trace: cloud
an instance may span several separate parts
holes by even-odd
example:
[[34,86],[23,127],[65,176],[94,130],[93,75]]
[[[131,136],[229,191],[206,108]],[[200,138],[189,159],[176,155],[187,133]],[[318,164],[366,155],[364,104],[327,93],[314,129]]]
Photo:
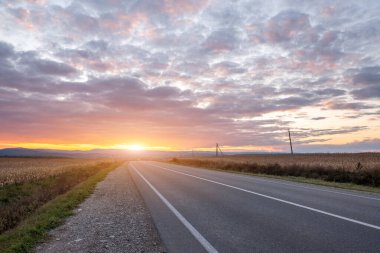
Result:
[[198,12],[207,6],[207,5],[209,1],[205,0],[165,0],[164,3],[165,6],[164,9],[165,12],[170,15],[183,15],[184,13],[188,13],[193,14]]
[[298,128],[296,131],[292,131],[293,135],[297,137],[311,137],[324,136],[341,135],[339,134],[353,133],[367,129],[367,127],[365,126],[355,126],[351,127],[344,127],[337,129],[329,129],[331,128],[323,129],[302,128]]
[[342,89],[326,88],[327,89],[318,90],[317,89],[316,94],[323,96],[332,97],[341,96],[345,94],[346,92],[346,91]]
[[358,152],[358,150],[362,152],[379,152],[380,150],[380,140],[378,139],[366,139],[368,140],[358,141],[352,142],[344,144],[336,145],[331,144],[305,145],[298,147],[303,152],[320,152],[324,153],[331,152],[329,153],[336,152],[343,153]]
[[212,65],[212,69],[216,72],[215,74],[229,75],[238,74],[246,73],[247,69],[241,66],[238,63],[229,61],[222,61]]
[[[210,1],[180,0],[104,1],[74,0],[69,3],[53,2],[38,3],[14,1],[0,6],[0,14],[3,18],[0,34],[0,115],[4,131],[0,131],[0,137],[11,140],[38,141],[104,142],[117,143],[131,139],[160,140],[178,148],[211,146],[217,140],[226,145],[253,145],[272,146],[280,151],[286,143],[286,127],[299,129],[299,142],[306,146],[318,142],[330,142],[352,138],[360,130],[362,138],[373,138],[379,105],[380,62],[378,58],[379,19],[377,11],[380,5],[375,1],[364,4],[353,1],[280,1],[276,4],[269,1]],[[299,127],[309,124],[312,119],[316,129]],[[333,124],[337,128],[329,129],[323,124]]]
[[361,99],[379,98],[380,96],[380,86],[378,85],[374,85],[361,89],[359,89],[352,91],[352,93],[356,98]]
[[224,30],[220,30],[212,32],[204,42],[202,46],[206,51],[207,52],[213,52],[230,51],[236,49],[239,45],[239,36],[237,31],[233,29],[222,29]]
[[314,120],[323,120],[327,118],[325,117],[314,117],[310,119]]
[[93,40],[86,43],[85,47],[91,50],[96,52],[101,51],[106,51],[109,45],[107,41],[101,40]]
[[364,103],[356,102],[349,102],[341,101],[337,100],[339,101],[330,101],[325,104],[325,108],[331,109],[334,110],[355,110],[368,109],[373,108],[373,107]]
[[292,10],[287,10],[279,13],[270,19],[266,25],[264,33],[266,40],[273,43],[277,43],[286,42],[294,39],[298,36],[303,34],[304,31],[311,28],[308,15]]
[[56,75],[63,76],[72,74],[76,73],[76,69],[66,64],[57,62],[56,61],[40,59],[26,59],[23,63],[28,65],[30,71],[34,73],[38,72],[37,73],[49,75]]
[[379,98],[380,96],[380,67],[378,66],[373,66],[369,67],[366,67],[361,69],[353,76],[352,81],[354,86],[359,88],[353,90],[352,93],[353,96],[359,99],[364,99]]
[[378,66],[374,66],[376,67],[366,67],[360,70],[353,78],[353,82],[354,84],[363,85],[368,85],[379,84],[380,82],[380,67]]
[[0,41],[0,56],[2,59],[7,58],[13,56],[14,52],[13,46],[7,43],[3,42]]

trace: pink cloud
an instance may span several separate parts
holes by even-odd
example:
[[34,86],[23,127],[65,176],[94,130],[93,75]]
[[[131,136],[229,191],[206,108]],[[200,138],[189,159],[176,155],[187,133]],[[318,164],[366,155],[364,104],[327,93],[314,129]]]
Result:
[[175,16],[186,14],[192,14],[196,13],[200,11],[207,6],[209,1],[207,0],[164,0],[164,12],[170,15]]

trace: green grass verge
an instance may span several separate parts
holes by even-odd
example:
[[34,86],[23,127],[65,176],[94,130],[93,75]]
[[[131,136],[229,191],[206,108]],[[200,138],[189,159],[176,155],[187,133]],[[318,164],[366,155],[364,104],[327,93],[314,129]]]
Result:
[[243,172],[213,168],[207,167],[209,168],[203,167],[183,164],[169,161],[165,161],[165,162],[179,165],[188,166],[204,169],[213,170],[231,173],[236,174],[240,174],[252,176],[256,176],[266,178],[277,179],[289,181],[294,182],[310,184],[324,186],[337,188],[344,189],[359,191],[374,193],[380,193],[380,187],[373,187],[355,184],[353,183],[349,183],[333,182],[327,181],[320,179],[315,179],[302,177],[288,176],[281,176],[265,174],[251,173],[247,172]]
[[73,209],[86,199],[93,191],[95,188],[97,183],[103,180],[109,172],[116,168],[121,163],[115,163],[103,169],[96,174],[90,177],[85,181],[79,184],[69,191],[57,197],[44,205],[33,214],[13,229],[6,232],[0,235],[0,252],[5,253],[12,253],[31,252],[38,243],[43,241],[46,238],[48,231],[62,224],[65,218],[73,214]]

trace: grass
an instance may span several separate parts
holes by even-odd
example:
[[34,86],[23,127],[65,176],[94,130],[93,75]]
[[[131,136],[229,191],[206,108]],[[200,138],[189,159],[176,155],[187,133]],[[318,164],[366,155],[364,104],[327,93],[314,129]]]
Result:
[[272,155],[272,159],[267,159],[266,163],[262,162],[258,163],[254,162],[254,156],[246,157],[244,161],[241,160],[241,157],[227,156],[223,159],[213,158],[175,158],[169,161],[178,164],[187,165],[204,168],[220,170],[274,178],[284,179],[292,181],[322,185],[363,191],[376,192],[380,193],[380,163],[371,165],[371,167],[365,167],[359,162],[353,164],[352,167],[334,166],[326,164],[313,164],[311,161],[308,165],[304,160],[303,163],[297,163],[297,160],[293,160],[293,163],[280,164],[276,162],[276,155]]
[[[108,173],[121,164],[121,160],[117,162],[112,162],[100,165],[102,168],[86,178],[80,183],[70,187],[66,192],[57,196],[43,205],[36,209],[24,219],[14,228],[5,232],[0,235],[0,251],[5,253],[10,252],[31,252],[35,246],[45,238],[49,230],[56,227],[62,223],[66,217],[70,216],[73,212],[72,210],[91,194],[98,182],[103,180]],[[21,191],[25,191],[25,195],[30,195],[29,189],[34,188],[34,185],[27,184],[20,187]],[[42,185],[49,186],[54,179],[52,181],[48,180],[43,182],[38,182]],[[10,199],[11,203],[16,200]]]
[[[21,221],[30,215],[31,213],[44,204],[57,196],[66,192],[79,183],[82,182],[102,169],[109,166],[112,162],[101,162],[97,164],[86,164],[79,167],[67,167],[58,174],[53,174],[45,173],[50,176],[34,178],[27,182],[10,184],[6,184],[0,188],[0,234],[5,231],[14,227]],[[28,174],[31,172],[25,172]]]
[[215,170],[224,172],[241,174],[260,177],[272,179],[276,179],[283,180],[300,183],[310,184],[324,186],[337,188],[344,189],[359,191],[375,193],[380,193],[380,188],[354,184],[352,183],[346,183],[332,182],[326,181],[319,179],[315,179],[302,177],[284,176],[278,176],[266,174],[248,173],[232,171],[228,171],[219,169],[213,169]]
[[373,187],[361,185],[350,183],[346,183],[332,182],[326,181],[319,179],[315,179],[302,177],[280,176],[267,175],[257,174],[251,174],[254,175],[268,178],[281,179],[289,181],[302,183],[318,185],[337,188],[352,190],[376,193],[380,193],[380,188],[378,187]]
[[289,166],[294,164],[308,166],[315,166],[326,167],[341,168],[350,171],[355,170],[359,162],[364,170],[366,170],[379,167],[380,163],[380,153],[308,153],[306,154],[296,154],[292,155],[288,154],[265,154],[243,155],[228,155],[216,157],[195,157],[192,159],[199,159],[211,161],[219,161],[242,163],[255,163],[259,165],[265,165],[278,163],[283,166]]

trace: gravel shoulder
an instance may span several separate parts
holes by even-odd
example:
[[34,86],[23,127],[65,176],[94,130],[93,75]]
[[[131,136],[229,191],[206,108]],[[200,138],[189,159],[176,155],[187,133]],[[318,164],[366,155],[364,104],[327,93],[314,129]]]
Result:
[[150,214],[131,177],[127,163],[110,172],[105,180],[98,184],[93,194],[87,199],[75,210],[75,214],[66,220],[64,224],[50,232],[49,240],[36,248],[38,253],[64,252],[166,252],[165,248],[161,241]]

